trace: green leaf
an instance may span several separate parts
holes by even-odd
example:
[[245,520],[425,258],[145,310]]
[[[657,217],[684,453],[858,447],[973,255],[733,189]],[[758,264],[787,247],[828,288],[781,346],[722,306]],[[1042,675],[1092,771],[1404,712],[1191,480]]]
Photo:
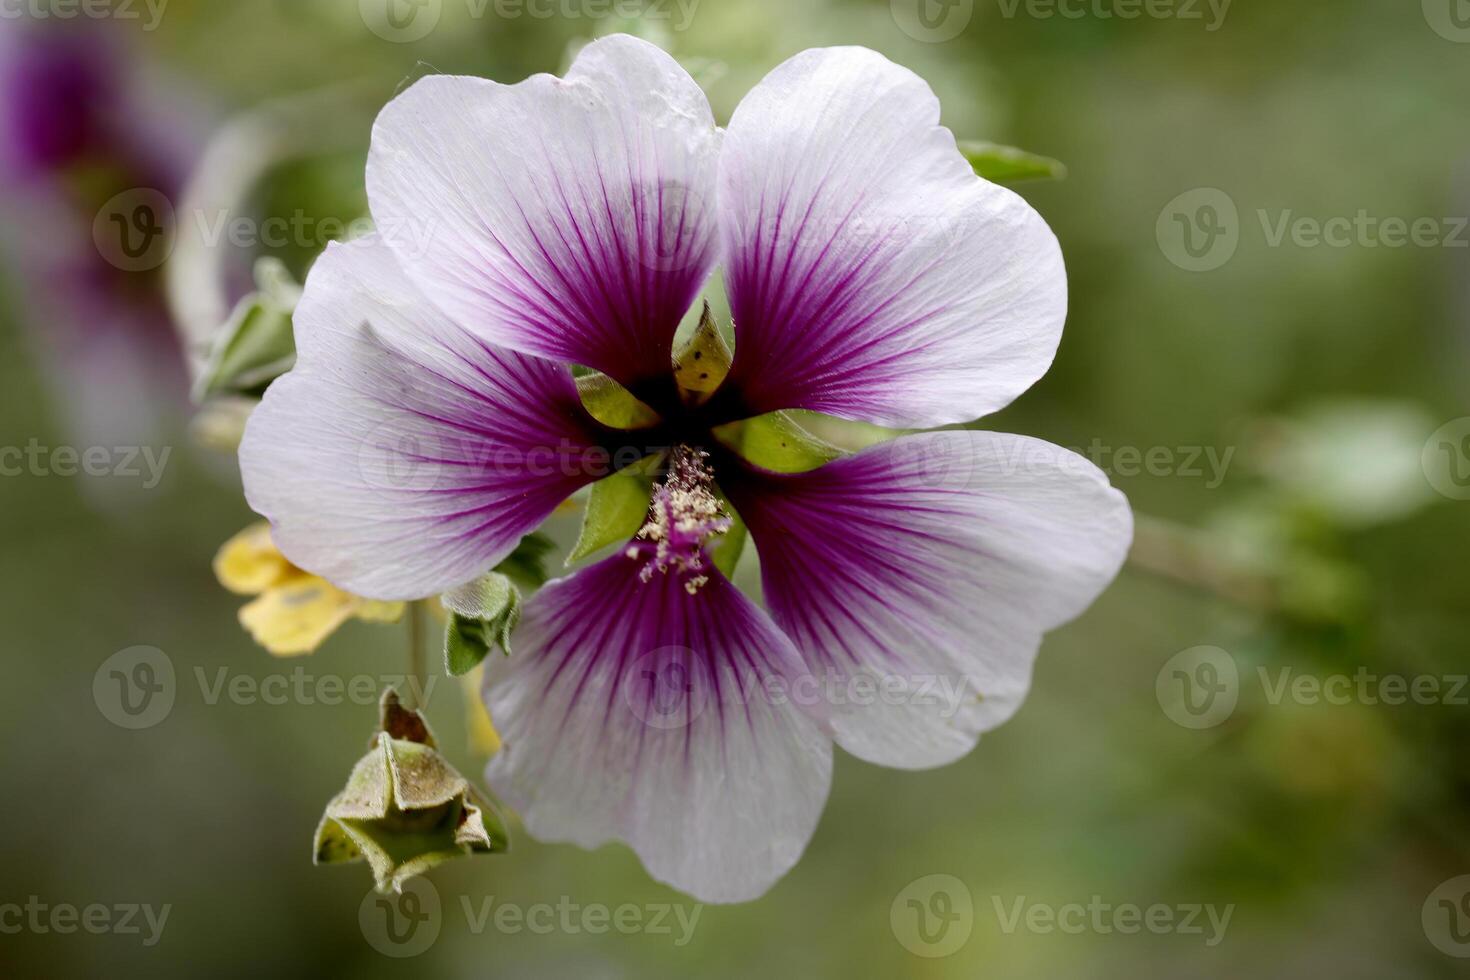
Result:
[[1001,183],[1040,179],[1063,179],[1067,172],[1065,165],[1054,159],[1004,145],[979,141],[959,141],[959,148],[979,176],[988,180]]
[[625,542],[633,537],[645,523],[652,494],[652,482],[647,472],[649,467],[640,464],[598,481],[591,488],[580,534],[566,561],[569,565],[586,557],[613,543]]
[[778,411],[717,427],[713,433],[722,443],[756,465],[777,472],[802,472],[816,468],[843,455],[843,450],[820,439],[802,427],[789,412]]
[[660,421],[658,414],[608,376],[594,372],[574,378],[584,407],[597,420],[608,426],[621,429],[632,429],[648,427]]
[[279,260],[263,257],[255,267],[257,290],[242,298],[221,330],[193,393],[198,402],[225,391],[242,392],[257,389],[291,368],[295,359],[292,314],[301,292]]
[[545,565],[546,559],[555,549],[556,545],[550,538],[539,532],[534,532],[523,537],[512,553],[494,569],[528,590],[533,590],[545,584],[549,577]]

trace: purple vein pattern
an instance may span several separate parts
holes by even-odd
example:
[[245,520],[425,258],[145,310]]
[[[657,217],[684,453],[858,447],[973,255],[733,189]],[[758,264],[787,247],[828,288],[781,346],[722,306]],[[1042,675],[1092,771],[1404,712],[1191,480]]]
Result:
[[[697,84],[665,52],[621,35],[588,45],[564,80],[540,75],[512,87],[468,78],[428,77],[392,101],[375,125],[367,177],[377,236],[328,251],[311,274],[297,319],[300,366],[268,391],[240,451],[248,496],[292,561],[353,591],[381,599],[429,596],[484,574],[567,496],[602,474],[578,461],[640,439],[668,439],[644,524],[610,556],[548,584],[528,599],[508,655],[491,654],[483,695],[504,740],[486,775],[537,838],[593,846],[623,840],[654,876],[707,902],[756,898],[795,864],[814,831],[829,789],[833,743],[871,762],[917,769],[957,760],[1022,703],[1043,632],[1079,615],[1117,573],[1132,533],[1127,503],[1086,460],[1037,440],[968,430],[905,435],[801,474],[769,473],[721,442],[720,423],[797,407],[880,424],[916,428],[970,421],[1007,403],[1043,374],[1055,353],[1067,302],[1060,250],[1043,220],[1013,193],[976,178],[939,121],[936,98],[915,75],[862,48],[807,51],[778,68],[751,92],[722,132]],[[671,391],[674,328],[721,261],[735,323],[735,365],[707,404],[665,399],[651,428],[622,434],[594,422],[580,404],[568,365],[579,363],[655,393]],[[760,560],[764,609],[735,587],[708,554],[739,518],[748,526]]]

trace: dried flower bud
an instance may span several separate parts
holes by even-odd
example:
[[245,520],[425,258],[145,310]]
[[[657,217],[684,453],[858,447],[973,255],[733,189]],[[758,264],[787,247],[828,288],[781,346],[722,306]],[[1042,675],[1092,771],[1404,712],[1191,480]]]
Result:
[[333,864],[368,860],[379,891],[400,891],[404,881],[450,859],[477,853],[506,852],[510,843],[501,816],[438,751],[423,716],[402,706],[395,691],[390,688],[383,695],[379,729],[368,753],[356,764],[343,791],[329,802],[314,841],[314,864]]

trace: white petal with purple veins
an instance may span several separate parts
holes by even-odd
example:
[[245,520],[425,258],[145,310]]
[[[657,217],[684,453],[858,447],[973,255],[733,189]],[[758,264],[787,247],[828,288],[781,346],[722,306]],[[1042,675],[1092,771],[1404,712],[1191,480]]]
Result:
[[1078,616],[1117,574],[1131,540],[1132,520],[1126,500],[1090,462],[1075,454],[1035,439],[994,433],[953,431],[903,437],[801,475],[751,474],[722,481],[759,547],[766,605],[823,683],[838,743],[859,757],[884,765],[918,769],[950,762],[969,751],[981,733],[1009,719],[1024,698],[1042,633]]
[[543,73],[511,86],[471,77],[428,76],[386,106],[374,127],[367,177],[372,214],[414,280],[447,312],[491,342],[521,351],[588,365],[628,383],[668,371],[673,333],[715,262],[714,183],[720,137],[703,91],[670,56],[647,42],[616,35],[585,46],[564,80]]
[[449,321],[410,284],[381,240],[369,238],[330,247],[312,269],[295,316],[298,366],[271,386],[249,421],[240,453],[246,496],[253,509],[272,520],[274,540],[292,562],[355,594],[384,599],[420,598],[463,583],[499,562],[567,496],[596,477],[588,447],[595,444],[600,430],[583,410],[569,371],[560,365],[494,348]]
[[594,847],[610,840],[626,841],[654,876],[706,902],[733,902],[757,898],[796,862],[813,832],[828,793],[831,769],[831,739],[798,703],[804,667],[787,637],[717,571],[692,595],[679,575],[659,573],[640,581],[641,563],[619,554],[547,586],[529,602],[510,657],[487,660],[486,701],[504,744],[486,768],[489,785],[522,814],[527,830],[537,838]]
[[733,381],[753,414],[783,408],[807,408],[892,426],[921,427],[972,420],[1003,407],[1038,379],[1053,360],[1066,312],[1065,273],[1058,244],[1043,220],[1017,194],[976,177],[948,130],[939,125],[940,105],[928,86],[913,73],[862,47],[808,50],[775,69],[741,103],[730,122],[720,162],[721,231],[727,256],[725,279],[737,330]]

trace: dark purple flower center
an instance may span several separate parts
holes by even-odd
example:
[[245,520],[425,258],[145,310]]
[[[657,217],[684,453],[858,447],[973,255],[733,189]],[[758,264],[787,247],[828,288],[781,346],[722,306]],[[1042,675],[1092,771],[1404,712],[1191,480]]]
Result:
[[[620,433],[661,456],[645,524],[625,550],[626,557],[643,562],[641,577],[647,582],[655,574],[673,573],[683,579],[686,590],[694,595],[708,579],[708,545],[734,525],[728,503],[716,485],[715,470],[734,476],[743,462],[714,435],[717,427],[750,417],[736,387],[727,378],[713,391],[695,392],[680,386],[676,371],[629,386],[629,391],[659,416],[652,426]],[[723,366],[711,365],[711,371],[721,371]]]

